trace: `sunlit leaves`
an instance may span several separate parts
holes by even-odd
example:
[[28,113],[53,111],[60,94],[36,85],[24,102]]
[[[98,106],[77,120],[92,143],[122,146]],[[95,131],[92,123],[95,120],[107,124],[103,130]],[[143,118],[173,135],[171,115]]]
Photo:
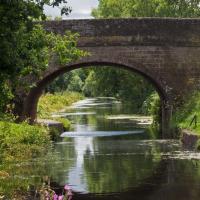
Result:
[[[0,71],[1,75],[0,79],[1,89],[5,86],[4,82],[9,82],[9,91],[14,92],[22,77],[32,74],[39,76],[41,76],[41,72],[47,68],[51,58],[58,57],[59,64],[66,64],[77,59],[85,54],[76,48],[76,43],[77,36],[67,34],[63,37],[52,33],[48,33],[40,26],[36,25],[35,21],[47,19],[43,12],[45,4],[54,7],[61,7],[61,14],[68,14],[71,12],[71,8],[66,5],[67,1],[65,0],[0,0],[0,41],[1,39],[0,48]],[[8,93],[6,88],[1,90],[0,91],[0,96],[5,97],[1,99],[0,104],[4,103],[5,104],[0,106],[0,112],[2,112],[2,108],[6,106],[11,95],[6,96]]]
[[60,64],[66,64],[78,59],[79,58],[82,56],[84,56],[88,54],[83,51],[78,49],[76,43],[78,35],[76,34],[72,34],[69,32],[65,32],[67,33],[63,36],[61,35],[57,35],[55,36],[51,35],[54,39],[54,45],[52,50],[58,55],[59,60]]
[[99,4],[98,8],[93,10],[93,16],[98,17],[153,17],[199,17],[200,15],[200,0],[99,0]]

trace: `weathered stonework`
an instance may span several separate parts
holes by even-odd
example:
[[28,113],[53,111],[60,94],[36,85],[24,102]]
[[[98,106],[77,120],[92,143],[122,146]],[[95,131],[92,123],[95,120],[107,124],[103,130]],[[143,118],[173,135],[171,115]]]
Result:
[[110,66],[122,67],[134,72],[141,74],[153,84],[160,95],[162,102],[162,131],[165,136],[169,131],[169,125],[171,116],[175,107],[182,102],[186,95],[196,89],[200,88],[200,19],[183,19],[161,18],[134,18],[132,19],[106,19],[51,21],[46,22],[43,24],[46,30],[62,34],[66,31],[78,32],[80,35],[78,46],[82,49],[91,52],[89,56],[82,59],[75,63],[72,63],[66,66],[61,66],[52,64],[42,75],[40,80],[34,80],[36,85],[23,100],[23,109],[20,114],[21,118],[30,118],[33,122],[36,117],[37,102],[42,92],[46,85],[60,75],[71,70],[82,67],[82,68],[95,65],[100,67],[105,65]]

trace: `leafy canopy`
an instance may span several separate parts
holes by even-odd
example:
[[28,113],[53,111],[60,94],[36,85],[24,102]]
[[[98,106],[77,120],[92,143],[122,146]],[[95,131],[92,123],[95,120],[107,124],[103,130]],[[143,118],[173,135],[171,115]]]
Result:
[[[0,54],[0,96],[2,97],[0,103],[0,112],[4,111],[9,101],[13,96],[15,89],[19,83],[20,78],[32,74],[38,75],[47,68],[52,55],[56,55],[58,58],[57,62],[61,64],[65,64],[78,58],[86,54],[82,51],[76,48],[77,35],[73,35],[67,32],[64,36],[46,32],[43,27],[34,22],[38,21],[45,20],[46,16],[43,12],[45,5],[49,5],[54,7],[68,3],[64,0],[1,0],[0,3]],[[61,9],[61,14],[68,14],[71,12],[71,8],[66,6]]]
[[93,10],[92,14],[97,18],[124,17],[190,17],[188,18],[194,17],[200,17],[200,0],[99,0],[99,4],[98,8]]

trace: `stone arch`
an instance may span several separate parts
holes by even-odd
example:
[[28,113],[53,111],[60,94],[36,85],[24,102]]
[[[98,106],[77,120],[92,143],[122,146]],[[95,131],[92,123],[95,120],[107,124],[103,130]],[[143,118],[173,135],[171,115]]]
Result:
[[[56,78],[63,74],[78,68],[85,68],[91,66],[100,66],[98,67],[105,66],[110,66],[115,67],[122,68],[126,70],[130,70],[131,72],[136,73],[140,75],[150,82],[158,93],[160,97],[162,106],[162,122],[161,120],[162,127],[161,129],[163,133],[165,128],[165,127],[163,129],[163,125],[164,123],[166,127],[166,119],[165,109],[163,109],[165,104],[170,101],[169,96],[166,92],[165,89],[162,84],[162,80],[160,80],[153,76],[145,70],[146,71],[143,71],[144,67],[137,65],[138,64],[133,65],[133,63],[129,63],[124,61],[123,62],[103,61],[86,61],[84,62],[79,62],[68,65],[64,67],[60,67],[53,71],[54,72],[44,73],[44,74],[43,78],[37,82],[35,87],[31,89],[25,100],[23,104],[23,108],[22,113],[20,117],[22,120],[25,119],[29,119],[30,123],[34,123],[37,117],[37,107],[38,101],[42,93],[46,86]],[[137,66],[137,68],[135,67],[134,66]]]

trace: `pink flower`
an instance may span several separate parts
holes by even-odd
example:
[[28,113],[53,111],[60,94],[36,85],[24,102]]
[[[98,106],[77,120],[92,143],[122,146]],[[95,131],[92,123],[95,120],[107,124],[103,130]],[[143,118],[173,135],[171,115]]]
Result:
[[66,184],[64,187],[65,190],[70,190],[72,188],[70,186]]
[[55,193],[53,196],[53,200],[57,200],[58,199],[58,195]]
[[58,198],[58,200],[63,200],[64,196],[63,195],[59,195]]

